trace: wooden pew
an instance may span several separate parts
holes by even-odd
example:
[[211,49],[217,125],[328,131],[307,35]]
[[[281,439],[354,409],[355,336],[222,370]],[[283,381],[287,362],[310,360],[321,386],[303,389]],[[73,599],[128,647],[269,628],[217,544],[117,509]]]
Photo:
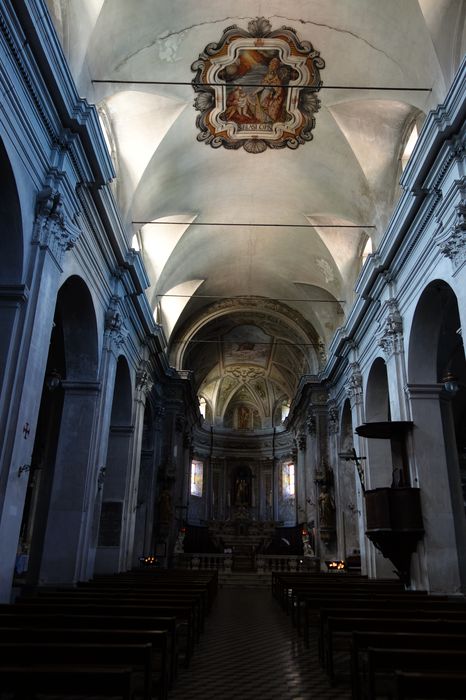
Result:
[[[167,698],[170,679],[168,658],[167,633],[163,631],[116,630],[67,628],[31,628],[27,627],[13,628],[0,627],[0,650],[7,646],[14,648],[20,645],[41,645],[41,647],[50,647],[60,645],[81,647],[85,644],[89,647],[104,646],[112,648],[116,645],[120,647],[138,645],[149,646],[150,651],[149,662],[150,681],[152,690],[156,691],[157,697],[163,700]],[[132,660],[128,657],[124,657],[125,665]],[[0,654],[0,658],[5,662],[6,655]]]
[[395,700],[464,700],[466,695],[465,691],[466,685],[466,673],[447,674],[437,673],[396,672],[396,691]]
[[42,603],[49,604],[55,603],[62,604],[109,605],[131,607],[135,606],[151,607],[155,606],[174,605],[192,608],[193,622],[193,633],[195,640],[198,640],[204,625],[204,610],[202,598],[198,594],[161,592],[147,592],[133,591],[129,594],[125,592],[121,593],[112,589],[76,591],[57,591],[38,589],[33,596],[19,597],[16,601],[17,605]]
[[[378,597],[362,600],[345,599],[333,600],[328,600],[325,605],[315,605],[309,600],[309,607],[312,607],[313,623],[320,626],[320,637],[323,641],[326,635],[325,626],[325,617],[361,617],[376,616],[380,612],[379,618],[393,615],[399,617],[403,615],[410,617],[433,615],[447,619],[458,619],[461,615],[466,616],[466,605],[464,601],[444,600],[438,600],[432,597],[399,598],[395,596],[390,598]],[[310,623],[308,610],[306,610],[303,633],[305,642],[308,645],[308,639]]]
[[[367,697],[374,699],[381,696],[393,695],[395,682],[395,671],[430,673],[434,668],[444,672],[455,673],[461,673],[466,667],[466,652],[449,649],[379,649],[369,647],[368,655]],[[466,684],[462,690],[466,696]]]
[[8,613],[26,616],[34,614],[51,615],[62,615],[103,616],[112,617],[116,620],[120,620],[126,617],[139,618],[175,617],[177,621],[177,641],[186,630],[186,639],[184,648],[177,648],[185,653],[185,665],[189,666],[194,647],[197,632],[193,610],[191,606],[181,604],[173,604],[133,605],[96,603],[94,605],[78,599],[66,603],[42,601],[38,599],[22,599],[21,604],[17,603],[13,605],[0,605],[0,615]]
[[362,697],[362,688],[367,681],[368,670],[367,665],[367,652],[370,647],[382,649],[434,649],[466,651],[466,634],[446,634],[428,633],[420,634],[412,632],[362,632],[358,631],[352,633],[351,652],[351,679],[353,700],[357,699]]
[[[342,639],[349,641],[353,633],[359,631],[364,632],[375,632],[379,631],[390,632],[442,633],[449,634],[464,634],[466,630],[466,617],[454,614],[448,619],[440,618],[433,614],[427,613],[423,615],[416,610],[417,617],[394,617],[393,611],[387,611],[385,615],[380,611],[368,611],[375,614],[364,617],[333,617],[329,616],[325,618],[325,637],[320,641],[321,653],[321,658],[325,670],[331,682],[335,682],[334,665],[334,653],[336,646],[335,642]],[[348,652],[351,644],[347,644]]]
[[52,664],[45,666],[7,666],[0,661],[0,687],[2,691],[14,693],[16,698],[23,700],[36,697],[38,693],[53,695],[59,695],[62,699],[70,696],[77,697],[110,697],[121,700],[133,700],[134,690],[134,675],[133,670],[130,666],[96,667],[56,666]]
[[178,648],[177,650],[176,620],[172,617],[163,618],[137,617],[116,617],[112,615],[54,614],[37,613],[28,615],[19,615],[14,612],[0,612],[0,628],[11,628],[24,629],[24,628],[69,630],[80,629],[87,630],[91,629],[98,630],[114,631],[127,630],[136,632],[147,631],[157,632],[161,631],[166,633],[169,653],[168,661],[169,665],[168,675],[171,684],[174,680],[176,675]]
[[95,666],[100,668],[125,667],[130,667],[134,675],[132,682],[133,692],[137,693],[145,700],[151,700],[152,694],[152,652],[150,644],[97,644],[51,643],[23,641],[23,642],[0,644],[0,657],[2,666],[15,667],[20,671],[23,666],[44,668],[52,664],[56,669],[67,668],[87,668],[91,669]]
[[451,603],[445,599],[433,600],[427,596],[405,593],[394,593],[394,594],[374,592],[370,594],[354,593],[332,591],[331,593],[308,596],[300,599],[299,608],[296,614],[296,625],[298,634],[302,632],[306,646],[308,643],[309,625],[319,623],[319,613],[321,609],[330,608],[344,608],[349,610],[358,608],[387,607],[414,608],[428,606],[443,608]]

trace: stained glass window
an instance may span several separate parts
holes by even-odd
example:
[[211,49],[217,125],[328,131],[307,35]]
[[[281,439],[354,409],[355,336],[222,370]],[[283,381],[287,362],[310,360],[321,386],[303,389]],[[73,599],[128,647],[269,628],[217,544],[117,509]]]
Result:
[[295,467],[294,463],[289,462],[282,465],[282,483],[283,497],[290,498],[295,496]]
[[203,462],[194,460],[191,464],[191,495],[198,497],[202,497],[203,489]]

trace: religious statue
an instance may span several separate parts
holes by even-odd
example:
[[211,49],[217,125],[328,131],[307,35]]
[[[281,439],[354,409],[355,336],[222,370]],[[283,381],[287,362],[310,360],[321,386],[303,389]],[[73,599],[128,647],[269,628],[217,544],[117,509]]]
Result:
[[249,504],[249,489],[247,479],[243,477],[239,477],[236,481],[235,492],[235,504]]
[[180,554],[184,553],[184,544],[185,534],[186,534],[184,530],[180,530],[178,534],[178,536],[174,546],[174,553],[176,554]]
[[327,485],[323,484],[318,501],[319,507],[320,527],[326,529],[333,529],[335,526],[335,504],[332,496],[328,489]]

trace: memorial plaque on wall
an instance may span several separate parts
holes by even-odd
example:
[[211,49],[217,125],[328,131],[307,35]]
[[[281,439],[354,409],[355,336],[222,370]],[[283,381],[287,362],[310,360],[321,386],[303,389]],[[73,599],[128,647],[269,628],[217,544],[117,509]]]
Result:
[[102,504],[99,533],[98,546],[105,547],[118,547],[120,544],[122,513],[122,507],[123,503],[120,501],[104,501]]

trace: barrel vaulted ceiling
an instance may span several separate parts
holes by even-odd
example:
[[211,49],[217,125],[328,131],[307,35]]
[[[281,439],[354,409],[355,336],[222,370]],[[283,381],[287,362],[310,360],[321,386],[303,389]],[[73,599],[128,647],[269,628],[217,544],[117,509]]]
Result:
[[[99,108],[117,176],[113,186],[130,244],[140,249],[151,281],[147,294],[157,321],[163,324],[173,362],[194,370],[198,388],[210,400],[221,395],[218,413],[225,412],[226,386],[247,386],[265,413],[286,394],[291,399],[300,373],[316,373],[325,361],[325,349],[351,307],[354,285],[370,245],[377,247],[399,194],[402,155],[414,125],[421,126],[425,114],[443,99],[463,53],[465,2],[458,0],[239,0],[235,2],[194,0],[51,0],[47,2],[80,93]],[[247,32],[252,21],[264,17],[272,32],[288,26],[302,42],[309,42],[325,64],[320,70],[321,87],[312,138],[297,147],[268,148],[259,153],[209,145],[199,140],[192,65],[209,44],[218,44],[225,29],[234,25]],[[267,349],[267,357],[256,352],[232,353],[235,341],[238,348]],[[208,341],[179,352],[186,340]]]

